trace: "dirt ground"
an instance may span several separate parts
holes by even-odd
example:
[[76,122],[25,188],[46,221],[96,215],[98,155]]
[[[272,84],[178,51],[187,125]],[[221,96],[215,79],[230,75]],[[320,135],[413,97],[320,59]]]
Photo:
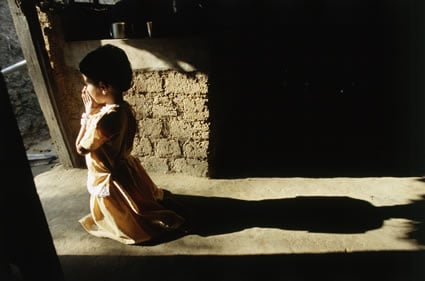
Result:
[[185,236],[158,243],[139,245],[124,245],[112,240],[94,237],[85,232],[77,220],[89,213],[89,199],[85,185],[86,169],[65,169],[58,165],[34,178],[62,266],[67,281],[161,280],[221,280],[307,280],[364,281],[368,280],[415,281],[425,281],[425,238],[424,234],[425,208],[425,184],[423,178],[258,178],[222,179],[218,180],[179,175],[150,174],[157,185],[171,191],[177,210],[195,226],[194,231]]
[[47,139],[44,137],[38,138],[34,137],[30,142],[25,144],[27,156],[34,177],[38,175],[51,169],[57,165],[60,165],[60,162],[57,156],[57,154],[53,146],[51,139]]

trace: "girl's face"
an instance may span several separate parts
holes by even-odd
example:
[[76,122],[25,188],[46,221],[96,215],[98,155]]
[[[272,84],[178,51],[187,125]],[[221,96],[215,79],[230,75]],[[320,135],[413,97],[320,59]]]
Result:
[[82,90],[84,93],[84,91],[89,94],[93,101],[97,103],[98,104],[103,104],[104,102],[104,98],[103,89],[101,85],[95,83],[89,78],[84,75],[81,76],[83,76],[84,84],[85,84]]

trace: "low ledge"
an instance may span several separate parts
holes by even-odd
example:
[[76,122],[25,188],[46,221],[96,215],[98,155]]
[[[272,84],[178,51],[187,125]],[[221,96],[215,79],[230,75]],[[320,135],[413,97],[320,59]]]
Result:
[[138,39],[112,39],[81,41],[74,41],[66,42],[64,49],[65,62],[67,66],[74,68],[78,68],[79,61],[90,51],[102,45],[111,44],[119,47],[125,50],[131,62],[133,70],[155,71],[174,70],[182,72],[191,72],[196,71],[207,72],[209,64],[209,51],[207,39],[199,37],[183,38],[160,38]]

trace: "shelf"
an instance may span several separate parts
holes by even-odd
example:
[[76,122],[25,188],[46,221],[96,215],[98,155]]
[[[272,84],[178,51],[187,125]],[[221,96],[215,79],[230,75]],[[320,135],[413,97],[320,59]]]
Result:
[[209,49],[208,42],[205,37],[184,37],[180,38],[154,38],[132,39],[111,39],[72,41],[65,43],[64,53],[66,65],[73,68],[78,68],[78,64],[85,54],[101,45],[110,44],[117,46],[125,50],[132,64],[133,70],[156,71],[170,70],[172,69],[184,72],[201,71],[208,71],[209,61]]

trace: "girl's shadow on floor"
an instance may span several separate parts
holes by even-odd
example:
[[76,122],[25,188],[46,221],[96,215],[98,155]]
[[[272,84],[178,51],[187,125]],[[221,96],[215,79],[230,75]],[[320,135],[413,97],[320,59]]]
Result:
[[[302,196],[291,198],[271,199],[252,201],[219,197],[210,197],[191,195],[169,194],[162,204],[174,210],[187,219],[190,229],[189,233],[180,232],[167,238],[166,240],[173,240],[188,234],[195,234],[203,237],[235,232],[254,227],[273,228],[292,230],[301,230],[310,232],[333,233],[363,233],[370,230],[380,228],[385,220],[391,218],[404,218],[412,220],[412,230],[406,238],[414,239],[421,244],[425,244],[423,225],[425,220],[425,197],[421,200],[415,201],[405,205],[400,205],[377,207],[366,201],[344,196]],[[165,241],[158,241],[157,244]]]

